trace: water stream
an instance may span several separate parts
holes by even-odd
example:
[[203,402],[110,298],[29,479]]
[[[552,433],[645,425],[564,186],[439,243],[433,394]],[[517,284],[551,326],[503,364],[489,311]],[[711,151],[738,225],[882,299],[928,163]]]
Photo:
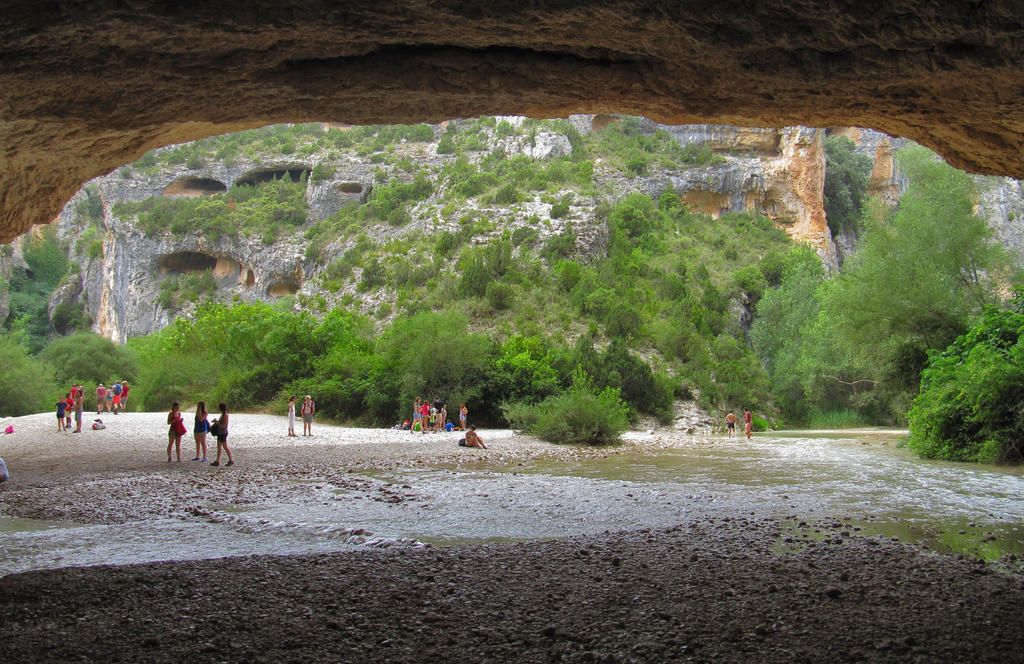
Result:
[[849,535],[894,537],[945,553],[958,553],[991,561],[1010,554],[1024,560],[1024,472],[1019,469],[920,460],[894,445],[898,433],[881,429],[838,432],[773,432],[750,441],[718,439],[650,454],[617,454],[574,461],[530,461],[467,469],[437,468],[372,473],[385,489],[378,496],[317,481],[313,501],[245,506],[216,506],[163,519],[111,525],[86,525],[0,518],[0,574],[52,567],[208,558],[233,555],[327,552],[378,546],[460,545],[469,543],[542,539],[646,527],[666,527],[708,517],[743,516],[777,519],[797,530],[799,523],[822,519],[841,520]]

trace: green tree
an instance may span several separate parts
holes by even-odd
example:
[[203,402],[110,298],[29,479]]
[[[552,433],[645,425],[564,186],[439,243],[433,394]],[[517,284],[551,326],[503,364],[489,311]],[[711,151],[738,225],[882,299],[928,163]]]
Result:
[[127,347],[118,345],[105,338],[93,333],[80,333],[53,340],[40,354],[40,358],[53,367],[53,374],[59,386],[76,381],[94,385],[101,382],[109,384],[117,380],[129,380],[132,384],[136,380],[138,368],[134,352]]
[[972,213],[976,191],[972,177],[949,166],[921,146],[910,146],[897,153],[901,170],[911,181],[890,224],[881,221],[867,228],[858,251],[844,264],[844,271],[825,293],[824,304],[840,344],[847,347],[855,364],[868,372],[861,378],[877,380],[889,392],[898,411],[905,411],[911,396],[917,392],[920,373],[930,351],[944,348],[967,329],[969,318],[994,300],[993,274],[1004,274],[1005,256],[991,239],[991,232],[985,221]]
[[916,398],[908,416],[910,427],[909,446],[924,457],[963,461],[1020,463],[1024,458],[1024,292],[1018,290],[1011,310],[989,309],[978,324],[943,351],[932,355],[922,377],[920,394]]
[[855,153],[856,145],[851,139],[841,136],[829,136],[824,139],[824,149],[826,157],[826,164],[824,188],[824,206],[828,226],[833,235],[856,232],[863,213],[863,206],[872,162],[868,156]]
[[824,279],[824,269],[820,259],[811,247],[801,246],[793,249],[783,260],[781,283],[778,288],[768,290],[757,304],[757,314],[749,333],[750,339],[767,374],[774,393],[785,417],[790,421],[801,422],[806,418],[809,404],[805,386],[807,377],[802,373],[811,363],[805,361],[813,352],[805,345],[819,340],[810,336],[810,328],[817,319],[821,308],[818,293],[820,285]]
[[[475,402],[484,389],[485,378],[494,348],[491,341],[484,335],[469,332],[466,319],[462,314],[448,312],[441,314],[423,312],[407,318],[399,318],[381,337],[376,346],[376,364],[370,379],[374,386],[369,405],[380,419],[391,420],[405,413],[416,397],[444,399],[449,405],[464,402]],[[486,407],[482,405],[473,412],[480,416]]]
[[5,417],[19,416],[46,411],[55,403],[59,390],[52,380],[52,373],[50,367],[30,355],[22,344],[15,338],[10,335],[0,334],[0,364],[3,368],[0,372],[0,393],[3,397],[0,401],[0,416]]

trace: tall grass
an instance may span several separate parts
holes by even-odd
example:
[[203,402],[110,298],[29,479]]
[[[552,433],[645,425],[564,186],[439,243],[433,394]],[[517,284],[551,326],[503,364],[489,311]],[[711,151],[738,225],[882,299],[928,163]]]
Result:
[[852,428],[870,426],[870,423],[861,416],[857,411],[850,409],[842,409],[816,413],[810,417],[808,424],[811,428],[824,429],[833,429]]

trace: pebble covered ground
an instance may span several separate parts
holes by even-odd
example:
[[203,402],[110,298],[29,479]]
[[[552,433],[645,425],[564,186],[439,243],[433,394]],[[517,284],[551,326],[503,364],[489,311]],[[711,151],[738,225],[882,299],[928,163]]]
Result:
[[[709,516],[677,527],[635,530],[545,541],[448,547],[400,547],[333,554],[243,557],[26,572],[0,577],[0,641],[6,662],[124,661],[171,662],[429,662],[433,661],[696,662],[1024,662],[1024,575],[967,559],[936,554],[880,538],[857,537],[841,519],[789,525],[766,519]],[[417,436],[402,432],[315,427],[315,439],[283,438],[280,417],[239,414],[231,432],[236,466],[216,469],[196,462],[167,463],[163,455],[166,428],[159,413],[118,416],[105,431],[70,434],[47,433],[52,415],[15,419],[16,435],[0,437],[0,453],[12,468],[12,480],[0,486],[0,515],[96,523],[123,523],[189,508],[190,500],[274,501],[278,492],[307,490],[302,482],[279,482],[282,473],[293,478],[324,477],[385,501],[402,495],[403,489],[360,474],[365,471],[427,465],[471,468],[482,460],[609,454],[619,451],[559,448],[507,432],[490,432],[491,451],[456,448],[453,435]],[[667,436],[640,434],[623,448],[633,451],[677,444]]]

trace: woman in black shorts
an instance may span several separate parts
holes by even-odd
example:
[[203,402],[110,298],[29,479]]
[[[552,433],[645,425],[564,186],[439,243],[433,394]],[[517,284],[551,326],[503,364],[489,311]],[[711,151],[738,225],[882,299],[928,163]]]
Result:
[[221,457],[222,447],[227,456],[226,466],[231,466],[233,463],[231,452],[226,442],[228,434],[229,418],[226,404],[222,401],[218,406],[220,413],[220,417],[214,420],[215,432],[217,443],[217,453],[215,461],[210,464],[212,466],[219,466]]

